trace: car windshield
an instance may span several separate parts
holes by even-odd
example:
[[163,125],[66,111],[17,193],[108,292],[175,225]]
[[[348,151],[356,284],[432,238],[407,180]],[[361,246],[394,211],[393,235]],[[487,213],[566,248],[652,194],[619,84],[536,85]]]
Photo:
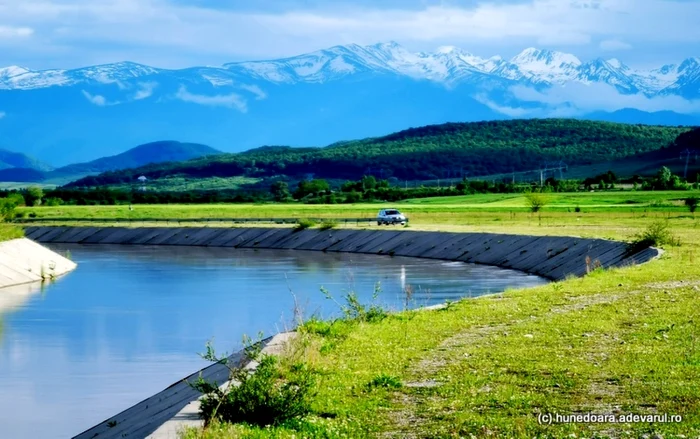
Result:
[[388,215],[395,215],[399,214],[399,211],[397,210],[387,210],[384,212]]

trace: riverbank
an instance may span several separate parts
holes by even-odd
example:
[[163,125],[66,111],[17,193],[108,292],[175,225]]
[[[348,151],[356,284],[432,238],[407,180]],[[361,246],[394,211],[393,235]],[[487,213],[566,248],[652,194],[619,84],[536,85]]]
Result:
[[29,239],[23,238],[17,238],[0,242],[0,288],[50,280],[54,279],[71,271],[76,268],[76,264],[68,259]]
[[[630,255],[626,243],[596,239],[476,233],[449,233],[402,230],[359,230],[355,229],[335,230],[296,230],[289,228],[164,228],[160,227],[140,228],[105,227],[29,227],[26,231],[28,236],[45,243],[80,243],[133,245],[146,244],[184,246],[217,246],[247,248],[266,248],[369,253],[431,258],[492,264],[534,273],[552,278],[562,278],[580,276],[596,268],[592,261],[598,261],[601,267],[628,266],[648,261],[659,253],[652,248]],[[191,390],[179,389],[183,385],[175,385],[163,392],[85,432],[88,436],[100,431],[100,437],[112,437],[121,432],[134,430],[135,434],[149,434],[170,417],[186,422],[171,421],[169,425],[191,425],[196,411],[191,409],[190,400],[194,401],[196,396]],[[157,411],[157,416],[133,415],[141,412],[145,406]],[[393,335],[400,329],[407,335],[414,330],[405,327],[401,328],[393,327],[386,329]],[[319,343],[333,345],[342,340],[326,340]],[[177,401],[173,402],[170,394],[177,394]],[[461,305],[451,304],[449,311]],[[183,409],[188,413],[178,414],[178,409]],[[421,349],[420,341],[413,349]],[[374,364],[369,370],[379,370]],[[365,435],[361,430],[352,433]],[[430,315],[441,311],[428,311]],[[407,344],[413,343],[405,338]]]
[[[219,425],[207,430],[191,429],[181,436],[188,439],[325,437],[471,438],[550,438],[573,437],[619,438],[661,437],[668,439],[699,436],[700,431],[700,312],[696,304],[700,293],[700,269],[697,264],[700,248],[700,221],[687,215],[668,219],[669,228],[677,240],[666,245],[663,256],[647,264],[607,270],[597,270],[587,276],[539,287],[454,303],[442,310],[399,314],[379,322],[354,324],[345,330],[336,329],[316,334],[315,349],[307,358],[321,378],[313,414],[295,426],[261,429],[239,425]],[[639,218],[590,224],[571,218],[557,223],[556,233],[579,234],[625,239],[645,229],[650,220]],[[589,414],[613,416],[668,414],[681,418],[681,422],[547,422],[541,415],[582,415]],[[548,232],[542,226],[521,224],[517,220],[488,225],[489,231],[515,233]],[[367,385],[379,377],[391,377],[400,386],[372,387]]]
[[72,243],[95,244],[197,246],[267,249],[282,249],[372,254],[437,259],[490,265],[517,270],[555,280],[561,280],[571,276],[581,276],[598,267],[605,268],[633,265],[646,262],[658,256],[658,250],[646,247],[633,249],[623,242],[598,239],[583,238],[481,233],[450,233],[405,230],[307,229],[301,230],[290,228],[175,228],[155,227],[136,228],[114,227],[63,227],[40,226],[25,228],[27,237],[43,243]]
[[[309,354],[309,362],[322,376],[312,415],[303,421],[303,426],[282,426],[270,429],[223,425],[203,432],[195,428],[184,433],[185,438],[292,437],[426,437],[530,438],[591,437],[638,438],[657,434],[667,439],[700,436],[700,311],[696,305],[700,292],[700,220],[681,206],[654,202],[662,193],[642,193],[648,203],[632,192],[625,195],[641,204],[625,204],[621,197],[615,205],[606,205],[604,200],[585,202],[586,193],[534,215],[523,211],[519,200],[503,199],[481,207],[452,200],[425,200],[411,215],[411,230],[509,234],[576,236],[627,241],[656,221],[664,221],[678,241],[664,245],[665,253],[649,263],[619,269],[597,270],[587,277],[450,304],[444,311],[399,314],[381,322],[353,324],[348,330],[315,335],[317,349]],[[576,423],[541,425],[538,421],[540,413],[586,414],[673,414],[683,416],[681,423]],[[260,216],[269,206],[221,206],[206,206],[224,215]],[[212,216],[197,206],[162,206],[163,215]],[[402,385],[398,388],[367,388],[367,384],[380,375],[392,376]],[[123,207],[105,206],[93,215],[103,217],[106,210],[117,212]],[[315,216],[304,206],[295,206],[301,210],[292,216]],[[345,217],[355,206],[341,206]],[[335,206],[310,206],[327,212]],[[468,199],[478,204],[480,195]],[[581,212],[574,211],[580,200]]]

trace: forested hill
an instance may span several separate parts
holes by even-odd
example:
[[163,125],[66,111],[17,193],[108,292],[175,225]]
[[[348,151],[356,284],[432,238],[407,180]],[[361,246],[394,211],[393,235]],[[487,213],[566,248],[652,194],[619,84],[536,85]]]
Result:
[[151,179],[175,175],[188,177],[265,176],[281,175],[296,176],[311,174],[319,178],[357,178],[367,173],[403,179],[431,179],[462,175],[474,176],[537,169],[545,162],[562,160],[569,165],[590,164],[618,159],[667,147],[682,133],[689,131],[688,127],[669,127],[634,125],[566,119],[532,119],[467,123],[453,123],[413,128],[382,137],[337,143],[324,148],[262,147],[242,153],[207,157],[176,163],[167,163],[101,174],[76,181],[70,186],[95,186],[131,182],[142,174]]

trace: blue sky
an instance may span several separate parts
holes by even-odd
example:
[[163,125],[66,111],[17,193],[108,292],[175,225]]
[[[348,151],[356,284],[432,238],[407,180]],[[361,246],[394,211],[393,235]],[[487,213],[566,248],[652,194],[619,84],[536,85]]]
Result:
[[291,56],[339,44],[355,43],[366,44],[394,40],[412,50],[432,50],[443,45],[453,45],[481,56],[499,55],[509,57],[530,46],[571,52],[585,60],[597,57],[616,57],[633,66],[644,67],[679,61],[690,56],[700,56],[700,27],[696,24],[700,13],[700,0],[523,0],[512,1],[432,0],[358,0],[354,1],[282,0],[0,0],[0,66],[19,65],[34,69],[66,68],[128,60],[165,68],[177,68],[195,65],[219,65],[226,62]]

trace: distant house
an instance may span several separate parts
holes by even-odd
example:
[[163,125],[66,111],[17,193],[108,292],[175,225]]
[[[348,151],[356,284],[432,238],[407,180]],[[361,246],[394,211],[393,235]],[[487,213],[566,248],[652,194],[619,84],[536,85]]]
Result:
[[141,191],[146,191],[146,187],[145,184],[147,180],[147,177],[143,176],[139,176],[137,179],[142,185],[140,188]]

